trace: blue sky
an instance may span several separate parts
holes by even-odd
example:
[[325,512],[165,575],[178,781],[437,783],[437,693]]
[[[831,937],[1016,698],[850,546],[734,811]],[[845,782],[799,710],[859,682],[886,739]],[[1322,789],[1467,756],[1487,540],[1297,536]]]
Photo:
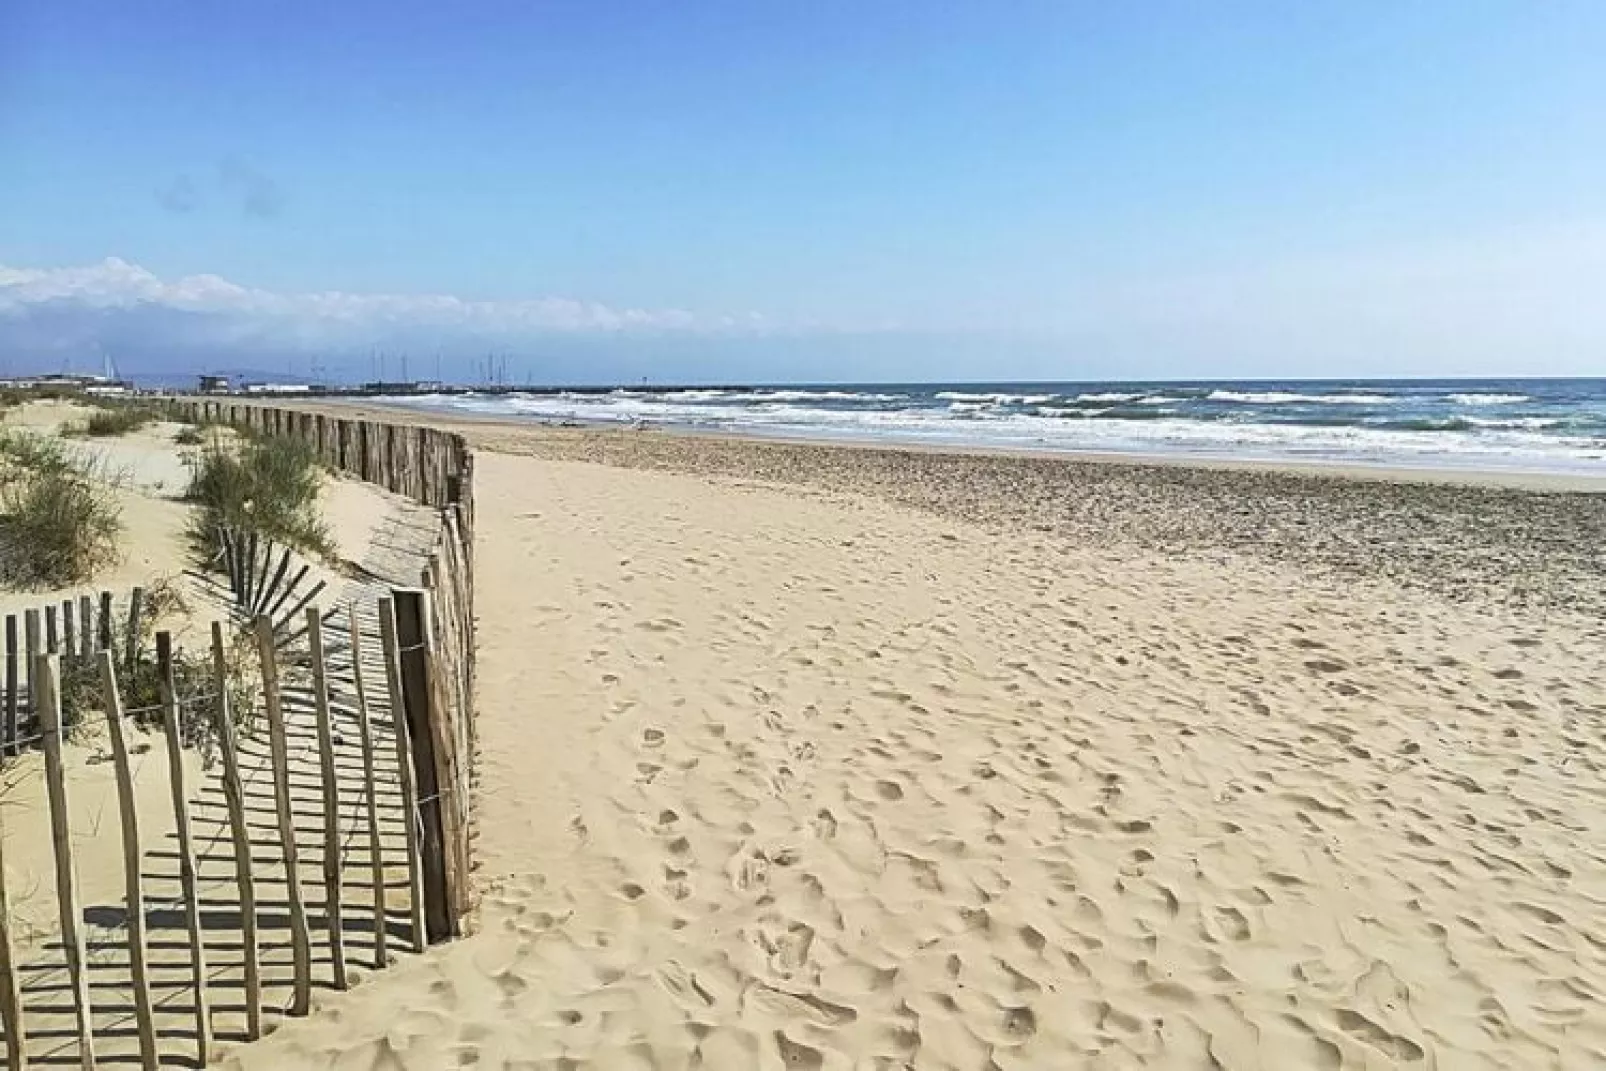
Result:
[[245,367],[371,375],[377,351],[454,373],[493,351],[535,379],[929,379],[1602,373],[1606,362],[1606,8],[1598,3],[611,3],[338,3],[218,4],[18,0],[0,7],[0,365],[97,366],[105,349],[132,372]]

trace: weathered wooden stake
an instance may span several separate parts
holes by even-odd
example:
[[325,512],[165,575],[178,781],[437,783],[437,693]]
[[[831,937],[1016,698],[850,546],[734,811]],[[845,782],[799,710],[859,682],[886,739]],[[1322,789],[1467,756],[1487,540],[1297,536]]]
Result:
[[348,605],[348,622],[353,675],[357,704],[356,713],[364,773],[364,786],[374,898],[373,916],[375,968],[387,966],[387,919],[384,864],[376,794],[375,760],[363,665],[363,643],[356,603]]
[[186,916],[191,946],[191,974],[195,995],[195,1012],[198,1058],[203,1067],[209,1062],[211,1053],[211,1022],[206,988],[207,980],[206,959],[198,893],[198,885],[190,827],[179,715],[179,703],[175,688],[170,634],[164,631],[156,633],[156,648],[160,696],[163,708],[163,721],[167,744],[169,772],[178,844],[181,890],[186,903]]
[[264,609],[263,613],[270,617],[277,615],[282,607],[298,586],[305,579],[311,568],[311,563],[305,563],[291,580],[287,586],[283,588],[269,606]]
[[430,591],[396,587],[392,592],[401,662],[404,703],[411,734],[419,798],[419,815],[426,900],[426,925],[431,943],[460,935],[464,873],[457,811],[460,804],[455,774],[458,726],[449,721],[431,625]]
[[24,662],[28,677],[27,691],[29,700],[28,710],[33,719],[35,731],[39,729],[37,687],[35,683],[35,661],[38,655],[43,653],[40,610],[27,608],[24,612],[24,631],[25,635]]
[[273,577],[254,601],[252,609],[253,614],[263,612],[285,578],[291,559],[291,551],[287,546],[282,552],[279,565]]
[[54,654],[59,652],[59,634],[57,618],[57,609],[55,605],[51,604],[46,606],[44,610],[45,632],[45,652]]
[[415,951],[422,952],[426,946],[424,887],[416,783],[405,702],[400,655],[393,604],[391,598],[380,598],[379,615],[392,722],[402,800],[410,894],[409,918]]
[[125,867],[125,900],[133,994],[142,1067],[147,1071],[156,1071],[159,1067],[151,992],[149,985],[144,903],[141,878],[142,844],[140,839],[136,795],[124,732],[124,710],[117,682],[114,657],[108,650],[99,654],[100,671],[108,730],[117,784]]
[[88,594],[79,597],[79,608],[81,639],[80,657],[86,661],[93,658],[95,651],[94,640],[95,636],[94,623],[94,599]]
[[252,607],[257,581],[257,562],[259,546],[259,533],[252,529],[246,540],[246,548],[241,599],[241,606]]
[[113,604],[113,597],[111,591],[102,591],[100,598],[99,649],[106,650],[111,650],[114,642]]
[[241,590],[239,574],[238,556],[236,550],[236,542],[232,529],[221,526],[218,530],[224,567],[229,583],[230,595],[238,604]]
[[328,691],[326,656],[323,639],[321,614],[316,607],[306,610],[306,622],[312,667],[314,702],[322,787],[325,838],[323,863],[326,900],[326,919],[329,936],[335,988],[344,989],[348,987],[343,936],[342,869],[339,817],[339,799]]
[[81,914],[77,878],[72,852],[72,842],[62,754],[62,727],[58,664],[55,655],[41,653],[35,657],[32,672],[35,706],[40,718],[45,757],[45,772],[50,811],[61,934],[69,971],[71,991],[75,1008],[80,1065],[84,1071],[91,1071],[96,1065],[92,1033],[93,1013],[90,1002],[84,939],[80,926]]
[[124,669],[131,679],[137,668],[137,663],[144,596],[144,589],[136,586],[131,593],[129,618],[126,632]]
[[244,965],[244,989],[247,1037],[254,1040],[262,1034],[261,990],[255,893],[250,833],[245,810],[243,781],[240,773],[234,722],[229,700],[229,679],[223,626],[215,621],[212,625],[212,651],[214,687],[218,695],[218,738],[223,767],[223,787],[228,809],[234,849],[236,879],[240,894]]
[[61,651],[64,661],[72,661],[78,657],[77,630],[75,618],[76,604],[70,597],[62,602],[62,646]]
[[0,741],[0,755],[18,754],[17,739],[19,732],[18,720],[19,700],[19,659],[17,618],[13,613],[5,616],[5,700],[0,732],[4,736]]
[[0,811],[0,1026],[4,1027],[6,1042],[7,1068],[26,1071],[25,1032],[10,926],[9,904],[5,884],[3,811]]
[[261,663],[265,711],[268,722],[281,846],[286,868],[294,977],[291,1014],[305,1016],[310,1005],[311,972],[310,935],[300,881],[299,863],[289,783],[288,745],[279,686],[275,640],[271,619],[264,615],[255,620],[255,634]]

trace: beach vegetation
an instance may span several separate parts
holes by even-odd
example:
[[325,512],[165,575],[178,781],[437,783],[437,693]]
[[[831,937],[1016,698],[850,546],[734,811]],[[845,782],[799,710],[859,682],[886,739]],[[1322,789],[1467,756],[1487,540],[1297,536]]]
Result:
[[[177,642],[172,649],[173,683],[182,745],[198,751],[204,765],[209,766],[216,754],[219,720],[226,710],[237,731],[247,735],[253,728],[261,682],[255,641],[247,628],[225,629],[223,679],[220,693],[208,637],[192,647]],[[162,677],[155,651],[155,634],[166,622],[189,617],[190,610],[177,584],[161,578],[149,586],[131,664],[120,647],[117,670],[119,694],[126,716],[149,731],[163,726]],[[68,731],[81,743],[94,737],[103,727],[104,689],[97,660],[63,660],[61,664],[63,719]]]
[[190,536],[204,556],[210,557],[220,528],[251,532],[303,551],[326,555],[332,552],[332,542],[320,509],[321,472],[314,451],[298,441],[263,437],[228,441],[216,436],[189,460],[191,475],[185,498],[198,507],[190,526]]
[[134,404],[111,406],[97,406],[82,426],[83,434],[92,437],[113,437],[131,433],[158,419],[156,411],[146,406]]
[[120,560],[123,523],[115,491],[121,479],[91,454],[70,448],[59,440],[36,435],[15,433],[0,435],[0,583],[15,587],[55,587],[87,581],[100,570]]

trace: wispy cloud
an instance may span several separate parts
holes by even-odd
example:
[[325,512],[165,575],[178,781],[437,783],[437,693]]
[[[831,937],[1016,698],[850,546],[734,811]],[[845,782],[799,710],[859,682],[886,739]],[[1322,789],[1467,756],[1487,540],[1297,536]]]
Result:
[[155,192],[156,200],[160,206],[174,213],[185,214],[195,211],[201,204],[200,192],[193,180],[182,174],[175,177],[173,181]]
[[241,157],[229,156],[219,164],[219,186],[225,195],[237,201],[244,215],[262,219],[270,219],[279,216],[287,203],[287,194],[274,179]]
[[0,348],[17,352],[98,352],[99,348],[155,353],[165,347],[175,353],[204,351],[353,352],[375,344],[467,350],[487,346],[532,346],[544,339],[621,338],[671,335],[689,338],[756,333],[766,327],[761,317],[703,317],[684,310],[627,308],[566,297],[545,296],[519,300],[477,301],[444,294],[364,294],[339,291],[283,292],[244,286],[210,273],[166,280],[139,265],[114,257],[88,266],[60,268],[0,268]]

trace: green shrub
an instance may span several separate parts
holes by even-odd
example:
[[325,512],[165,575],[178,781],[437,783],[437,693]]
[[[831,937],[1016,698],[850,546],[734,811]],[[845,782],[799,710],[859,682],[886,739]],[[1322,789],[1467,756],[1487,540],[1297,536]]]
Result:
[[[161,730],[164,715],[161,704],[161,676],[153,647],[158,618],[165,613],[189,614],[178,589],[166,581],[158,581],[146,591],[149,601],[137,639],[132,667],[125,661],[120,638],[116,648],[119,695],[126,715],[147,730]],[[204,766],[210,766],[215,754],[219,717],[225,708],[219,696],[209,638],[198,638],[192,650],[176,644],[173,649],[174,693],[177,699],[182,745],[198,750]],[[247,736],[253,731],[260,684],[256,645],[249,631],[242,628],[225,628],[223,696],[236,731]],[[71,732],[91,737],[103,728],[104,691],[98,660],[63,659],[60,664],[63,720]],[[163,600],[171,600],[167,611],[159,607]]]
[[119,539],[123,530],[121,511],[114,494],[115,481],[96,460],[69,450],[58,441],[28,434],[0,437],[0,582],[20,587],[57,587],[89,580],[102,568],[116,563],[120,557]]
[[120,405],[115,407],[98,407],[88,418],[84,426],[84,433],[92,437],[104,437],[119,436],[139,429],[156,419],[156,414],[145,406],[131,405]]
[[87,468],[92,464],[86,459],[70,451],[66,445],[57,438],[25,432],[0,433],[0,465],[7,464],[18,470],[55,471],[70,469],[76,464]]
[[320,473],[314,451],[297,440],[258,438],[229,443],[215,439],[191,460],[191,482],[185,497],[200,508],[190,527],[191,536],[204,553],[211,554],[219,527],[249,531],[304,551],[328,555],[333,548],[319,509]]
[[174,442],[179,445],[201,445],[206,439],[200,426],[186,424],[175,433]]

